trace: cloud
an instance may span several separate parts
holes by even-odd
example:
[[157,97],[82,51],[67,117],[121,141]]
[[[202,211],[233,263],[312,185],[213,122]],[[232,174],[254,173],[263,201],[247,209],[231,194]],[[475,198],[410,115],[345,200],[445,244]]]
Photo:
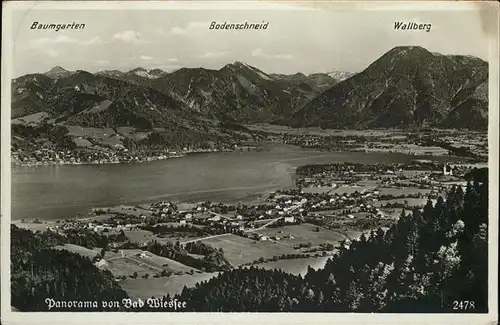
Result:
[[188,35],[197,34],[205,30],[208,30],[208,28],[210,24],[209,22],[191,22],[184,28],[177,26],[175,26],[170,29],[170,34],[175,35]]
[[178,58],[168,58],[164,61],[172,63],[174,62],[178,62],[179,61]]
[[143,55],[141,55],[140,58],[142,60],[152,60],[153,58],[149,56]]
[[110,62],[107,60],[97,60],[95,63],[95,65],[100,66],[108,65]]
[[183,67],[179,65],[161,65],[157,67],[164,71],[168,72],[172,72],[181,68]]
[[216,58],[220,58],[226,56],[228,53],[225,51],[221,51],[217,52],[209,52],[199,55],[198,58],[209,59]]
[[138,32],[130,30],[126,31],[125,31],[118,33],[116,33],[113,37],[113,39],[116,39],[125,42],[135,44],[146,43],[145,41],[141,39],[141,34]]
[[265,52],[260,48],[259,48],[252,50],[252,56],[256,57],[260,57],[268,59],[281,59],[286,60],[293,59],[293,55],[289,54],[269,54]]
[[104,43],[102,39],[99,37],[94,37],[94,38],[84,41],[82,41],[78,44],[85,45],[91,45],[100,44]]
[[52,38],[41,38],[35,39],[30,41],[29,46],[29,47],[34,48],[41,48],[46,46],[50,44],[75,44],[79,42],[79,40],[74,38],[71,38],[67,36],[63,35],[59,35],[59,36]]
[[69,37],[64,35],[60,35],[53,38],[40,38],[32,40],[29,43],[28,48],[33,49],[42,49],[48,46],[53,45],[71,44],[86,45],[91,45],[104,43],[99,37],[95,37],[91,39],[82,41],[78,39]]
[[53,49],[46,49],[42,51],[42,53],[49,56],[54,58],[59,56],[59,53]]

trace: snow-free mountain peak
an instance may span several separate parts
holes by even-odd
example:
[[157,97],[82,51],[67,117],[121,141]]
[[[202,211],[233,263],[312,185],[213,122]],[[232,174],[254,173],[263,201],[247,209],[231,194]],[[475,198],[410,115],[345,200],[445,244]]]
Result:
[[148,69],[140,67],[128,71],[127,74],[131,74],[150,79],[154,79],[158,78],[164,74],[166,72],[160,69]]
[[73,72],[67,70],[60,66],[56,66],[43,74],[50,78],[56,78],[65,77],[71,75]]

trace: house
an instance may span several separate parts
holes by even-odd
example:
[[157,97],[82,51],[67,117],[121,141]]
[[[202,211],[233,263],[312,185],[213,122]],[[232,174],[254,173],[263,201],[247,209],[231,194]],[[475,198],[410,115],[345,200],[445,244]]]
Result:
[[139,255],[140,258],[146,258],[150,257],[147,253],[146,251],[142,251]]
[[448,164],[445,164],[443,167],[443,175],[447,176],[448,175],[453,175],[453,170],[454,168]]
[[292,216],[287,216],[284,218],[284,222],[287,223],[293,223],[295,222],[295,218]]
[[180,220],[179,223],[181,225],[186,225],[187,224],[186,220]]
[[242,220],[243,218],[243,216],[241,215],[239,215],[235,218],[238,220]]
[[190,213],[189,213],[185,215],[185,220],[192,220],[193,215]]
[[221,219],[222,218],[218,215],[217,215],[213,217],[207,220],[211,221],[220,221]]
[[261,236],[260,239],[261,241],[265,241],[269,240],[269,237],[265,236]]
[[96,267],[101,269],[105,267],[106,265],[107,267],[107,263],[105,259],[101,259],[95,263],[95,265]]

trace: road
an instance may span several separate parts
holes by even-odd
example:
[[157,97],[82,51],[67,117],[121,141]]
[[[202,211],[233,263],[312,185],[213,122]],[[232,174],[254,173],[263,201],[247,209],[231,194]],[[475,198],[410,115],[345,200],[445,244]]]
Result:
[[147,263],[147,260],[140,260],[126,255],[124,256],[118,256],[107,259],[105,258],[106,261],[112,261],[118,259],[127,259],[138,264],[142,266],[146,266],[146,267],[154,269],[158,271],[162,271],[165,270],[149,263]]
[[214,235],[210,236],[201,238],[198,238],[186,241],[179,243],[182,245],[193,242],[202,241],[200,240],[205,240],[213,238],[214,238],[225,236],[233,234],[231,233],[225,233],[223,234]]
[[276,218],[274,219],[273,219],[262,226],[261,227],[247,230],[244,232],[254,232],[260,230],[261,230],[278,221],[281,218]]

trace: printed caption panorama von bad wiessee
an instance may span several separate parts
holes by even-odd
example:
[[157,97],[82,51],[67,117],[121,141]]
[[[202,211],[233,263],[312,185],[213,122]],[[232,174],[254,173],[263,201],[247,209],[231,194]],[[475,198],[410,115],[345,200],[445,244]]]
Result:
[[162,298],[149,298],[145,301],[139,298],[138,300],[134,300],[127,298],[120,301],[62,301],[51,298],[46,298],[45,300],[48,310],[57,309],[69,309],[73,308],[77,309],[86,308],[93,308],[97,309],[101,308],[108,309],[122,308],[129,309],[137,309],[145,307],[153,309],[166,309],[172,311],[181,311],[186,309],[187,305],[185,301],[181,301],[177,299],[165,300]]

